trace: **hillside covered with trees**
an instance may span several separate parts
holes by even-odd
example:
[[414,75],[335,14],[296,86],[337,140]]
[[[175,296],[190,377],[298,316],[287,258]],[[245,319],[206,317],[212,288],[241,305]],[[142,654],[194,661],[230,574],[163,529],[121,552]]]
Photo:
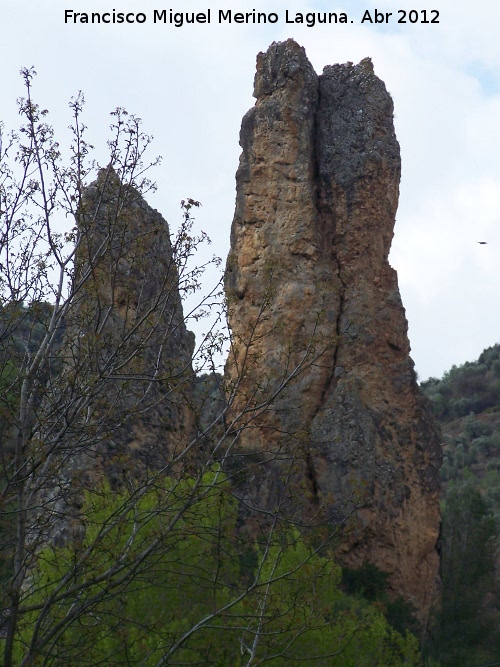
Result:
[[434,412],[442,427],[444,457],[441,471],[443,520],[441,565],[442,587],[442,607],[437,615],[434,650],[443,665],[462,665],[466,667],[494,663],[500,659],[500,545],[498,537],[500,533],[500,344],[484,350],[476,361],[453,367],[440,380],[432,378],[420,385],[432,403]]

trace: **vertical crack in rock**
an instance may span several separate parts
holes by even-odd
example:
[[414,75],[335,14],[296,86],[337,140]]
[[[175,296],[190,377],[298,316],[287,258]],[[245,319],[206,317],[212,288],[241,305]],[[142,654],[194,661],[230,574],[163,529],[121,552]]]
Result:
[[[325,67],[322,76],[316,75],[302,48],[290,39],[258,55],[254,92],[257,104],[244,116],[240,138],[242,153],[237,174],[237,197],[225,280],[233,347],[226,365],[226,381],[237,390],[232,410],[239,450],[269,461],[266,472],[258,471],[240,492],[255,506],[273,506],[286,478],[290,480],[289,509],[306,516],[318,516],[318,506],[330,522],[341,523],[348,512],[354,518],[341,546],[342,561],[355,567],[368,560],[389,573],[393,593],[414,601],[423,617],[430,604],[439,561],[435,549],[439,527],[438,468],[440,464],[439,436],[416,382],[396,273],[388,263],[399,193],[400,153],[393,125],[393,103],[382,81],[375,76],[371,60]],[[251,428],[241,428],[251,415]]]
[[338,301],[338,308],[335,322],[334,333],[335,340],[332,351],[332,361],[329,374],[325,381],[324,389],[312,420],[313,421],[324,402],[325,398],[332,389],[341,370],[337,366],[338,355],[340,347],[340,342],[342,335],[341,324],[343,320],[343,310],[345,291],[345,285],[342,279],[342,272],[340,263],[336,253],[336,221],[330,206],[331,194],[325,197],[321,163],[322,155],[322,128],[319,123],[319,111],[323,108],[322,101],[322,87],[318,85],[318,99],[315,112],[313,156],[314,162],[314,175],[316,183],[315,194],[315,203],[320,224],[322,228],[331,230],[331,238],[330,245],[332,266],[336,268],[336,274],[339,280]]

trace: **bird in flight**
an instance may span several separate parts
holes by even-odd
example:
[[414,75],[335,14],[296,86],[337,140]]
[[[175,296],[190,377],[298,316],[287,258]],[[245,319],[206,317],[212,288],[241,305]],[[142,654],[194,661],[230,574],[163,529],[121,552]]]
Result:
[[485,241],[478,241],[477,243],[483,245],[488,243]]

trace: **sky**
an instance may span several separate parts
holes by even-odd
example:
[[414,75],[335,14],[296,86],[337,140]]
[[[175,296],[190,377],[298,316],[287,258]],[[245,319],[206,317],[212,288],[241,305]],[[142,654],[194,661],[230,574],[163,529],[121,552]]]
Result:
[[[399,206],[390,261],[398,273],[400,289],[409,324],[412,357],[420,379],[439,377],[453,365],[475,360],[485,348],[500,341],[500,309],[497,304],[500,275],[500,6],[496,0],[334,0],[330,3],[323,0],[172,0],[168,5],[155,0],[2,0],[0,51],[0,119],[8,130],[19,126],[16,99],[24,93],[19,68],[34,66],[37,72],[33,97],[50,111],[49,120],[64,141],[71,118],[67,102],[81,90],[86,98],[85,117],[89,138],[104,162],[111,111],[120,106],[143,119],[143,129],[154,137],[150,155],[164,158],[152,175],[159,187],[147,200],[166,217],[173,232],[180,221],[179,201],[190,196],[203,204],[196,214],[196,225],[213,239],[210,252],[226,258],[235,198],[235,176],[240,150],[238,141],[241,118],[251,106],[256,54],[274,42],[292,37],[303,46],[318,74],[327,65],[372,57],[376,74],[383,79],[394,100],[396,131],[401,148],[403,170]],[[144,23],[98,25],[64,22],[66,9],[75,12],[124,12],[147,17]],[[262,12],[279,15],[274,25],[218,23],[218,12],[230,9],[234,12]],[[211,23],[175,25],[154,22],[154,12],[170,11],[177,12],[211,12]],[[286,10],[291,20],[298,13],[346,12],[349,23],[337,25],[286,23]],[[377,10],[387,22],[361,22],[367,11],[373,19]],[[207,291],[218,278],[214,272],[205,279]]]

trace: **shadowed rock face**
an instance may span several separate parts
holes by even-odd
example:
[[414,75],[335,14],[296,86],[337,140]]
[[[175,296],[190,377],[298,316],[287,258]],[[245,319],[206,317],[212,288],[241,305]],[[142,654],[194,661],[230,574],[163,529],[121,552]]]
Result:
[[[335,524],[352,515],[342,548],[344,561],[354,567],[368,560],[389,573],[393,592],[415,602],[423,616],[429,605],[438,565],[436,550],[440,520],[438,498],[439,436],[416,382],[396,273],[388,263],[399,193],[400,153],[393,125],[393,103],[382,81],[376,77],[370,60],[328,67],[317,77],[302,48],[290,39],[258,55],[254,94],[258,101],[243,119],[240,140],[242,151],[237,177],[237,194],[226,277],[233,350],[225,368],[229,384],[239,378],[232,414],[236,429],[240,428],[238,450],[273,459],[266,481],[255,477],[256,487],[243,491],[252,503],[265,506],[280,500],[292,507],[301,494],[308,499],[299,511],[311,518],[316,512]],[[286,474],[293,481],[287,496],[283,479]]]
[[85,470],[91,479],[103,474],[114,484],[121,485],[127,481],[143,479],[152,470],[169,469],[173,459],[182,452],[190,435],[193,374],[191,365],[194,337],[185,327],[179,290],[177,267],[175,263],[167,223],[157,211],[151,208],[134,188],[123,184],[112,170],[104,169],[84,193],[78,223],[81,240],[76,257],[75,286],[82,282],[69,312],[66,345],[67,375],[74,374],[74,386],[82,385],[80,394],[90,396],[88,409],[84,413],[91,435],[87,439],[84,419],[76,421],[76,435],[85,446],[77,447],[71,468]]
[[195,458],[187,447],[194,431],[193,408],[194,376],[191,364],[194,336],[186,329],[179,290],[179,276],[167,224],[160,214],[150,207],[135,188],[122,182],[112,168],[101,170],[96,181],[84,190],[77,217],[78,242],[76,250],[71,303],[65,315],[61,346],[56,351],[57,372],[51,377],[50,401],[42,402],[40,439],[48,452],[46,468],[49,482],[35,492],[45,513],[34,513],[32,531],[35,542],[63,544],[82,535],[84,523],[80,514],[85,488],[99,488],[106,482],[113,489],[127,487],[130,491],[146,482],[154,483],[157,473],[177,474],[182,466],[195,465]]

